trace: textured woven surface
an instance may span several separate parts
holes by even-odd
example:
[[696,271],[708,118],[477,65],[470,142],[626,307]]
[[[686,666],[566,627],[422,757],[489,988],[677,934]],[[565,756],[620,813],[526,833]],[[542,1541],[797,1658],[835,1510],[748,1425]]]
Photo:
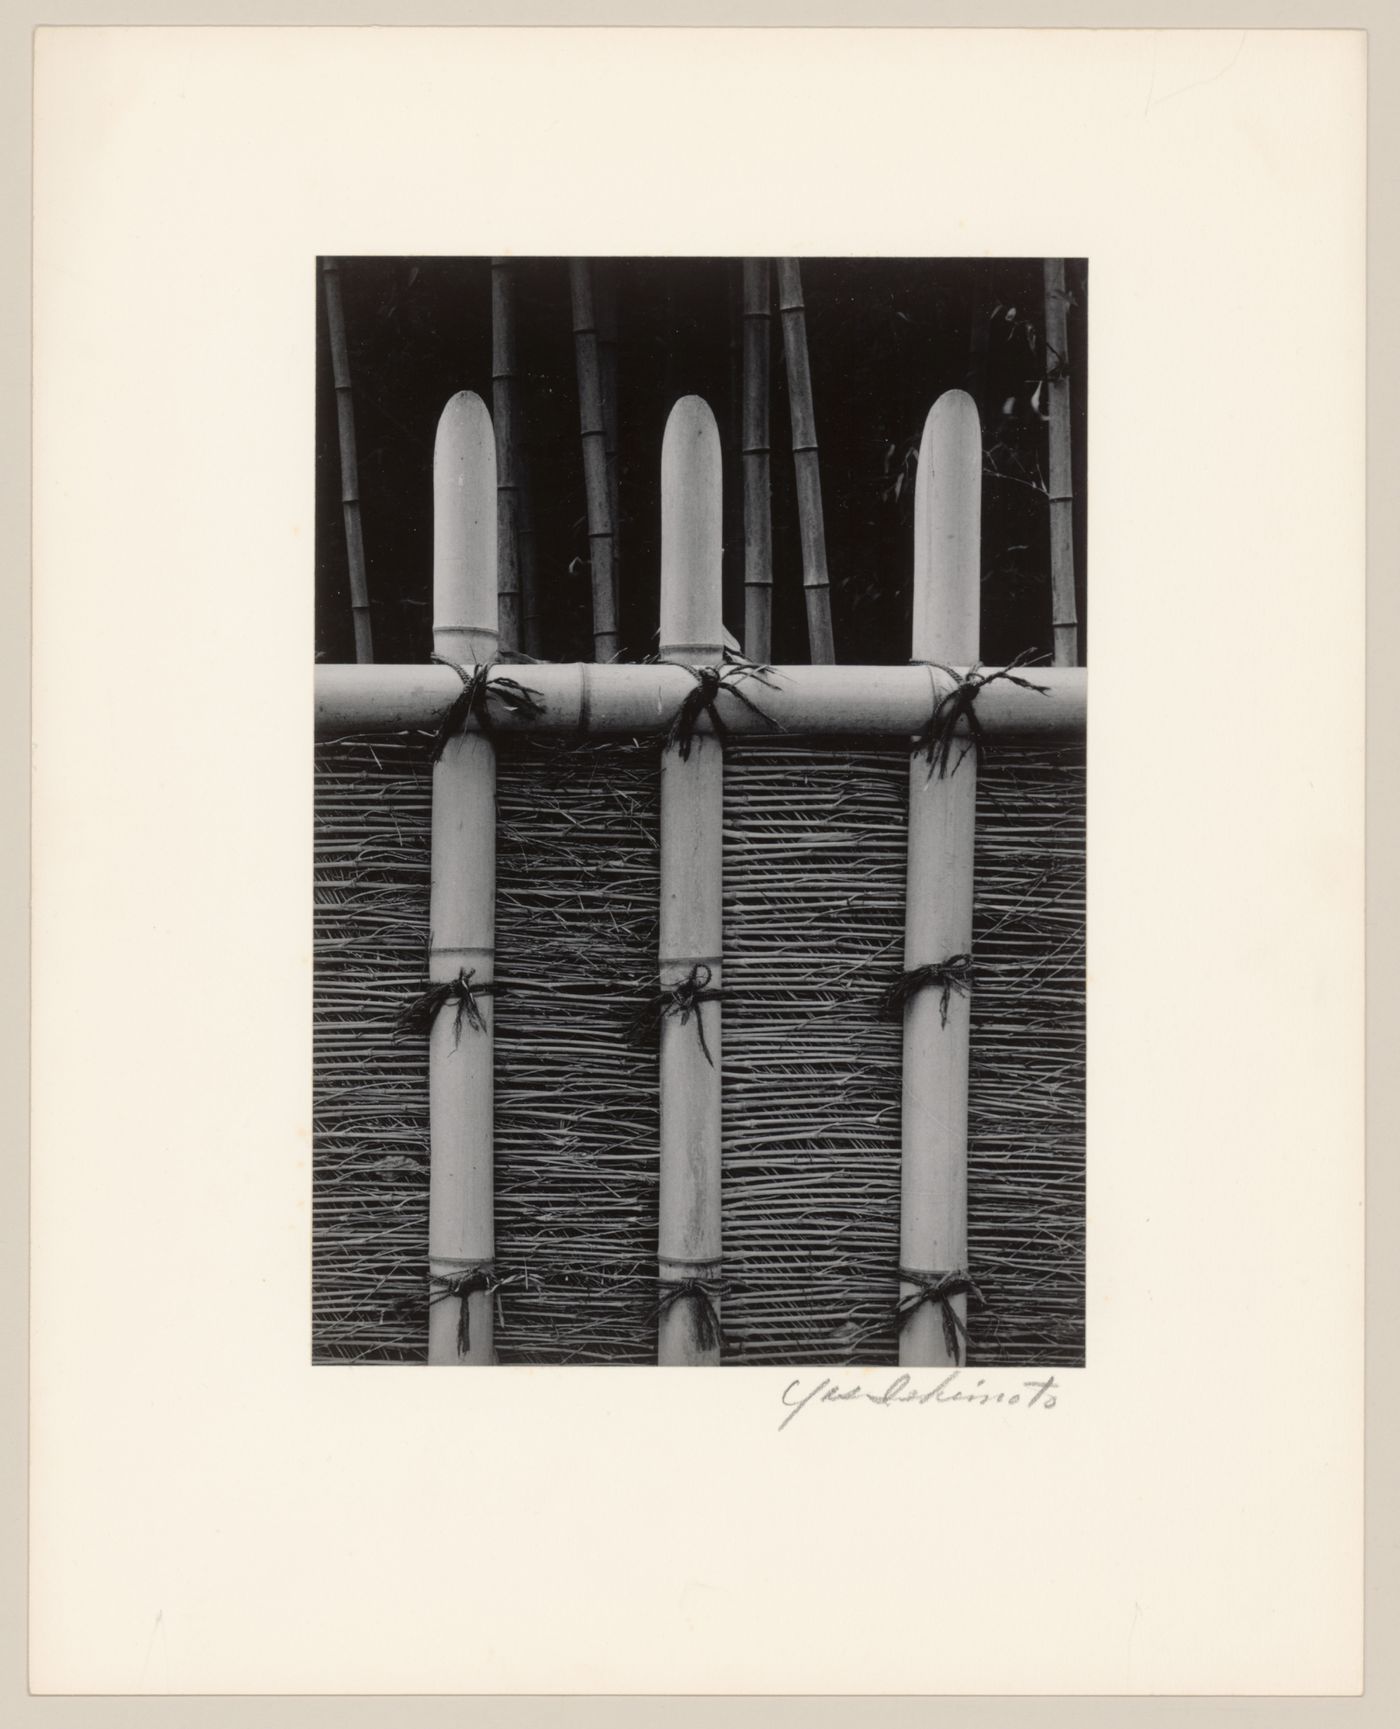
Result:
[[[726,1362],[893,1362],[899,1178],[899,1032],[877,1009],[901,962],[907,755],[902,749],[824,749],[754,741],[727,753],[725,786],[724,1241],[730,1289],[724,1308]],[[498,783],[497,1213],[500,1361],[652,1362],[657,1144],[655,1057],[633,1039],[633,1014],[655,975],[658,783],[653,749],[519,740],[501,743]],[[394,1040],[393,1017],[422,981],[427,930],[429,777],[421,740],[395,739],[321,745],[317,757],[314,1278],[314,1353],[318,1360],[409,1361],[423,1357],[427,1184],[426,1062],[423,1042]],[[972,1362],[1067,1364],[1083,1360],[1083,772],[1081,751],[1003,748],[989,762],[979,809],[969,1253],[988,1306],[971,1316]]]

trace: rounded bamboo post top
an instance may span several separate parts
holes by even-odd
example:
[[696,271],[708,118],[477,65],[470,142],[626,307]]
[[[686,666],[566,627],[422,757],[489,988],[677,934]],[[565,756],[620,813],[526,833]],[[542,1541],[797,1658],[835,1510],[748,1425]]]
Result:
[[696,395],[678,399],[668,418],[663,441],[661,464],[662,526],[660,616],[660,656],[690,662],[719,661],[723,648],[722,595],[722,492],[720,439],[715,419],[708,405]]
[[497,483],[495,442],[490,414],[480,396],[464,390],[449,399],[437,426],[433,462],[433,632],[435,653],[452,661],[480,663],[496,659],[498,639],[497,582]]
[[916,480],[912,658],[969,666],[980,659],[980,537],[982,449],[979,413],[971,396],[956,388],[941,395],[928,414],[921,442]]

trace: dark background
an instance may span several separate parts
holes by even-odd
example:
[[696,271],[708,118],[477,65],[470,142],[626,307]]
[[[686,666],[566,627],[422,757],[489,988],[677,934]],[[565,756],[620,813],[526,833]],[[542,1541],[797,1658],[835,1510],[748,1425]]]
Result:
[[[982,654],[989,664],[1051,646],[1042,265],[1038,259],[803,259],[802,274],[818,436],[837,660],[852,664],[908,659],[914,458],[927,411],[945,388],[968,389],[980,407],[984,441]],[[431,458],[435,423],[448,397],[466,387],[491,402],[490,259],[478,258],[344,258],[340,262],[359,455],[361,507],[376,660],[424,661],[431,649]],[[626,659],[656,648],[660,444],[669,407],[683,394],[702,395],[714,410],[724,446],[726,495],[742,497],[738,431],[739,260],[648,258],[610,261],[618,300],[619,625]],[[591,659],[588,550],[567,260],[527,259],[518,263],[522,419],[531,468],[546,658]],[[317,659],[353,661],[334,393],[319,270],[317,271]],[[780,319],[772,316],[773,660],[808,659]],[[1086,569],[1087,275],[1085,260],[1066,261],[1074,439],[1075,547],[1082,660],[1087,643]],[[725,536],[725,623],[743,642],[742,531],[731,525]]]

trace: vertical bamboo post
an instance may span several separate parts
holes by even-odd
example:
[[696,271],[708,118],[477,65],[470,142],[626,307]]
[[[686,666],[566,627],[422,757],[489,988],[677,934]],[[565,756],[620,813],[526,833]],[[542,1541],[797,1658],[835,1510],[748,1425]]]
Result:
[[511,259],[494,256],[491,261],[492,318],[492,417],[496,436],[499,642],[501,653],[512,653],[522,648],[520,535],[521,485],[517,428],[518,388],[515,278]]
[[[659,1276],[662,1285],[717,1278],[721,1246],[720,1207],[721,1135],[721,1015],[718,1001],[699,1006],[704,1046],[695,1020],[667,1014],[661,1022]],[[722,493],[720,440],[714,417],[703,400],[690,395],[677,402],[669,415],[662,449],[661,656],[693,666],[718,664],[722,658]],[[719,739],[705,729],[694,737],[686,760],[675,745],[665,748],[661,763],[659,981],[663,991],[688,979],[696,967],[709,970],[709,987],[721,989],[722,809],[723,750]],[[657,1356],[662,1365],[699,1365],[719,1362],[719,1346],[700,1340],[698,1301],[678,1300],[661,1308]]]
[[356,655],[359,664],[374,661],[360,503],[354,415],[346,333],[338,259],[324,258],[322,268],[337,414],[341,471],[343,516]]
[[[459,1350],[462,1298],[441,1291],[476,1271],[489,1271],[494,1253],[493,1115],[494,1014],[490,995],[478,996],[481,1030],[457,1019],[451,1000],[438,1012],[429,1044],[430,1158],[429,1259],[436,1299],[430,1306],[429,1363],[489,1364],[493,1359],[493,1299],[489,1288],[466,1296],[468,1349]],[[462,665],[494,660],[497,644],[497,507],[495,442],[489,414],[479,396],[463,391],[450,399],[439,421],[434,452],[433,600],[435,653]],[[473,986],[494,985],[495,833],[495,754],[490,738],[471,730],[449,741],[433,769],[429,982],[448,983],[468,971]]]
[[1049,493],[1053,643],[1053,663],[1058,666],[1078,665],[1078,628],[1074,562],[1072,444],[1068,341],[1067,337],[1068,307],[1064,259],[1043,260],[1045,296],[1045,355],[1048,383]]
[[[950,992],[945,1009],[938,987],[925,987],[904,1008],[902,1095],[901,1270],[936,1276],[965,1272],[967,1251],[967,1127],[970,1003],[962,992]],[[976,406],[966,393],[952,389],[939,398],[927,418],[920,449],[916,487],[912,654],[915,659],[969,667],[979,655],[981,438]],[[960,761],[957,744],[947,776],[939,777],[919,754],[911,756],[904,968],[941,964],[971,951],[977,761],[974,747]],[[900,1336],[900,1364],[938,1367],[956,1359],[947,1350],[940,1304],[923,1301],[906,1318]],[[920,1285],[901,1278],[901,1301],[919,1296]],[[965,1320],[966,1298],[948,1299]]]
[[743,588],[744,554],[743,426],[744,418],[743,375],[744,323],[743,260],[736,258],[724,260],[727,337],[725,396],[725,427],[722,435],[723,487],[723,592],[726,613]]
[[768,259],[743,260],[743,424],[745,619],[744,652],[751,661],[767,662],[771,655],[771,611],[772,587],[770,403],[771,295]]
[[598,345],[590,262],[586,259],[571,259],[569,265],[589,538],[592,582],[594,656],[599,662],[612,660],[617,654],[616,606],[612,562],[612,530]]
[[777,260],[778,287],[789,401],[810,653],[812,664],[834,663],[834,652],[819,463],[800,266],[797,259]]

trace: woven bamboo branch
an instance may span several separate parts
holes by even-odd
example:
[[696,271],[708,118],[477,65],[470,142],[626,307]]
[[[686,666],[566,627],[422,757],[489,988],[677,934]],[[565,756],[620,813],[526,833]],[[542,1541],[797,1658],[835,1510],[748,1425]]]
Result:
[[322,267],[337,412],[342,488],[342,507],[357,663],[368,663],[374,660],[365,556],[363,542],[352,390],[338,259],[325,258]]
[[777,260],[778,295],[783,331],[807,614],[810,659],[815,665],[835,661],[818,450],[799,260]]
[[[832,749],[764,735],[726,747],[724,773],[724,1363],[893,1364],[897,1358],[901,1031],[878,1007],[902,967],[909,750],[879,739]],[[657,1054],[630,1035],[635,1005],[657,978],[658,751],[625,743],[504,736],[497,741],[498,805],[495,1174],[497,1259],[505,1284],[494,1344],[501,1363],[651,1363],[656,1360]],[[429,898],[430,767],[420,733],[318,745],[316,779],[313,1335],[316,1362],[417,1361],[425,1355],[428,1174],[426,1042],[392,1038],[400,1005],[419,986]],[[998,742],[979,775],[974,942],[977,970],[970,1091],[969,1252],[988,1305],[971,1316],[973,1365],[1083,1362],[1084,782],[1082,747]]]

